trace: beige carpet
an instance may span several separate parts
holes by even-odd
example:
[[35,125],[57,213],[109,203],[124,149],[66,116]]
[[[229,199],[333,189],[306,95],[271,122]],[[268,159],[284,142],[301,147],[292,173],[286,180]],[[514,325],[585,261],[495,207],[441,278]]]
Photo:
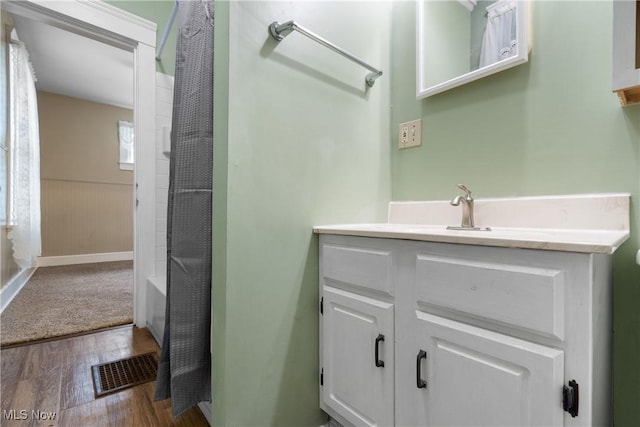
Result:
[[0,317],[0,346],[4,346],[48,338],[80,333],[123,324],[131,323],[133,318],[133,265],[131,261],[114,262],[38,268],[29,281],[3,312]]

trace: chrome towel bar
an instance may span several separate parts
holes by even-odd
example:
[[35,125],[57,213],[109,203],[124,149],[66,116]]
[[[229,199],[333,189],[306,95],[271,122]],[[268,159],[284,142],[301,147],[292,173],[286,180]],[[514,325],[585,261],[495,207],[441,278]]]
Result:
[[323,38],[312,32],[300,26],[295,21],[289,21],[281,24],[276,21],[268,26],[270,35],[277,41],[281,41],[294,30],[353,61],[372,72],[365,77],[366,83],[371,88],[374,84],[376,79],[384,73],[377,69],[350,53]]

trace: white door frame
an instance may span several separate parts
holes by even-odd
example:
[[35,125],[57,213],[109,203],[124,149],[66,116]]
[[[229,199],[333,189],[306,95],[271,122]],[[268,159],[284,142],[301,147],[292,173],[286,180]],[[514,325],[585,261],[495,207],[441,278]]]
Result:
[[136,136],[134,178],[134,199],[138,199],[134,215],[134,323],[140,327],[146,326],[146,278],[153,276],[155,271],[155,163],[156,155],[155,96],[155,64],[156,24],[99,0],[71,0],[57,1],[35,0],[2,0],[2,8],[10,13],[22,16],[133,52],[134,58],[134,128]]

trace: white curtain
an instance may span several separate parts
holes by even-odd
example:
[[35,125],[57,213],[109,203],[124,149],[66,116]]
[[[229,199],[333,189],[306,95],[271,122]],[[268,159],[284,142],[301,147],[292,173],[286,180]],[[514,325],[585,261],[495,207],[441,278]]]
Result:
[[11,162],[10,183],[10,220],[11,228],[8,236],[12,243],[13,255],[16,263],[23,268],[33,267],[34,261],[41,253],[40,189],[40,156],[38,116],[35,79],[26,48],[18,43],[11,43],[10,48],[10,89],[11,99],[10,109],[11,125],[9,150]]
[[489,65],[517,54],[517,44],[516,29],[517,19],[516,14],[517,0],[498,0],[487,8],[487,21],[480,56],[479,67],[483,67]]

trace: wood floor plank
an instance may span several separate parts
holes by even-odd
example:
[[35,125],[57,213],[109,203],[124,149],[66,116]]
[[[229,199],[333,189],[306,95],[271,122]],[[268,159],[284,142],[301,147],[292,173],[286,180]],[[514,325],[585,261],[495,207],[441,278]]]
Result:
[[4,350],[0,352],[0,388],[1,404],[2,408],[9,408],[13,399],[15,391],[20,380],[24,364],[25,359],[28,349],[23,347]]
[[132,347],[133,353],[131,354],[142,354],[154,351],[160,352],[160,349],[151,336],[151,340],[147,339],[143,340],[134,342],[133,349]]
[[[2,397],[1,410],[9,411],[13,409],[15,417],[22,417],[21,411],[27,411],[28,420],[0,420],[1,426],[54,426],[58,427],[77,426],[137,426],[162,427],[166,426],[207,427],[208,423],[198,408],[193,408],[175,421],[171,416],[171,399],[154,402],[155,382],[150,382],[110,395],[95,399],[91,374],[92,365],[159,350],[154,338],[146,328],[138,328],[130,326],[75,337],[0,350],[1,371],[0,380]],[[54,420],[38,420],[33,417],[33,410],[40,410],[44,416],[52,412],[57,412]]]
[[[162,426],[158,418],[151,401],[143,385],[141,385],[106,397],[109,413],[109,419],[113,426],[132,427],[145,425]],[[126,413],[126,416],[121,416]]]
[[[31,416],[31,411],[35,408],[37,397],[37,391],[32,380],[23,380],[18,382],[10,404],[7,408],[3,408],[2,416],[3,416],[2,425],[7,427],[20,426],[24,426]],[[5,411],[9,412],[8,417]]]
[[65,356],[63,352],[61,352],[60,345],[57,345],[52,342],[47,343],[41,343],[26,347],[27,350],[22,371],[21,379],[27,379],[36,378],[45,375],[51,370],[58,369],[63,362]]
[[30,415],[31,415],[29,426],[56,425],[55,419],[59,411],[61,376],[61,367],[55,369],[49,370],[41,376],[30,380],[33,384],[33,389],[37,390],[36,395],[35,403]]
[[133,393],[133,389],[128,389],[112,395],[108,395],[103,398],[107,409],[107,416],[109,420],[109,425],[112,427],[121,427],[127,425],[127,420],[133,419],[133,406],[128,404],[128,401]]
[[95,341],[95,346],[102,350],[106,350],[116,348],[129,348],[133,345],[133,341],[135,337],[133,331],[140,328],[130,327],[125,328],[120,328],[93,334]]
[[170,424],[171,426],[182,427],[200,427],[204,425],[208,426],[208,422],[200,410],[191,409],[183,414],[182,416]]
[[61,410],[71,409],[75,406],[81,405],[94,399],[94,390],[93,381],[91,373],[91,365],[86,363],[80,363],[76,365],[68,365],[64,366],[62,376],[61,397],[60,406]]
[[115,361],[133,356],[132,351],[127,348],[115,348],[117,349],[112,349],[102,352],[99,357],[100,364],[107,363]]
[[137,388],[148,396],[149,400],[152,404],[158,420],[158,426],[167,427],[173,426],[192,427],[207,426],[208,424],[205,417],[199,409],[193,408],[187,411],[181,416],[174,420],[171,414],[171,403],[170,399],[159,401],[154,401],[153,399],[155,391],[155,382],[151,382],[138,387]]
[[[21,372],[25,357],[28,351],[28,347],[17,347],[0,351],[0,363],[2,376],[5,377],[13,374],[16,372]],[[19,374],[17,377],[19,378]]]
[[88,334],[68,339],[68,351],[65,356],[65,365],[83,364],[87,364],[91,365],[99,363],[99,352],[102,350],[97,346],[94,334]]
[[43,374],[45,370],[42,365],[43,359],[43,350],[41,345],[35,345],[30,347],[29,345],[27,353],[25,357],[25,361],[21,377],[22,381],[23,380],[29,379]]
[[92,400],[86,403],[67,409],[61,410],[59,417],[59,426],[78,426],[107,427],[109,426],[108,418],[104,415],[107,413],[106,405],[104,400]]

